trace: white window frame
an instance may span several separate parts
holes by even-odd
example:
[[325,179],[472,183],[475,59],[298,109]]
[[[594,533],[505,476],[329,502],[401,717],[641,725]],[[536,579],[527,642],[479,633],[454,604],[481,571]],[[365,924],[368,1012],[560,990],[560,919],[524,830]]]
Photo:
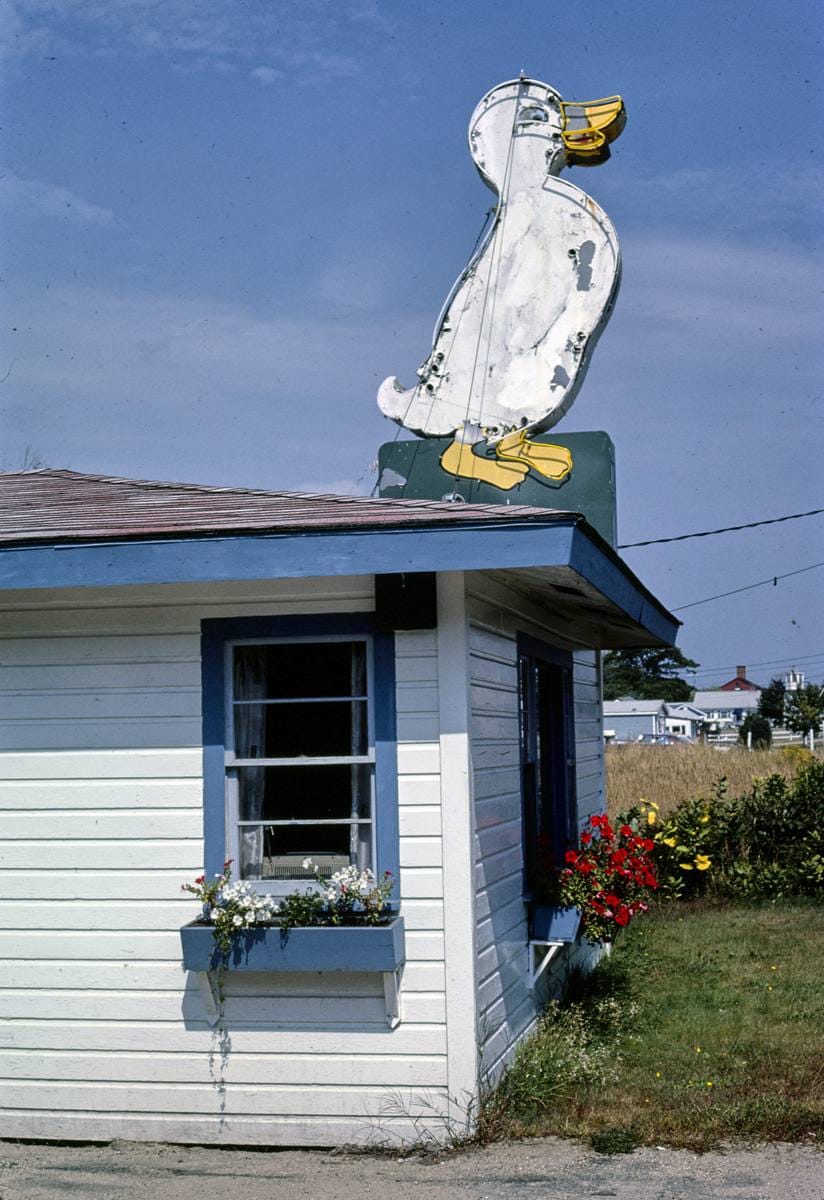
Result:
[[[240,879],[239,800],[238,772],[239,767],[351,765],[365,765],[370,767],[370,841],[371,863],[373,871],[377,862],[376,815],[376,761],[374,704],[375,692],[373,641],[370,633],[344,633],[339,634],[298,634],[287,636],[233,638],[224,644],[224,704],[225,718],[224,741],[225,814],[227,846],[227,858],[233,861],[236,877]],[[320,643],[350,643],[359,642],[364,645],[366,669],[367,754],[359,756],[343,756],[241,759],[236,756],[234,740],[234,648],[245,645],[314,645]],[[311,879],[296,877],[272,880],[252,878],[248,880],[260,894],[285,895],[296,890],[305,890],[314,886]],[[351,701],[351,697],[309,697],[290,701],[300,703],[314,702],[327,703],[336,699]],[[344,824],[351,827],[353,820],[327,821],[319,819],[296,823],[315,825]],[[273,822],[249,822],[249,824],[273,825]],[[281,703],[290,703],[288,698]]]

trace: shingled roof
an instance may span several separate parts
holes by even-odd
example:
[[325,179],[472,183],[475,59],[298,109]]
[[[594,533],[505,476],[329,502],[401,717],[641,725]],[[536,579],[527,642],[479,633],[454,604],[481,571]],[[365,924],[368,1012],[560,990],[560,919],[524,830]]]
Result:
[[531,506],[455,503],[442,501],[383,499],[157,482],[88,474],[61,469],[0,473],[0,544],[24,544],[81,540],[144,538],[159,535],[167,537],[250,531],[285,532],[355,529],[430,527],[454,524],[507,522],[552,523],[583,520],[575,513]]

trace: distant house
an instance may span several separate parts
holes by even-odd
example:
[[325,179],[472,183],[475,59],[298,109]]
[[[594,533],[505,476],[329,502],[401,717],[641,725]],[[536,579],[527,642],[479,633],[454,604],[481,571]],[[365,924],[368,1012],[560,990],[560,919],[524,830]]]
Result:
[[736,668],[736,676],[732,679],[721,685],[718,690],[726,692],[735,691],[753,691],[760,692],[761,687],[746,678],[746,671],[747,669],[745,665],[738,665]]
[[667,704],[662,700],[644,700],[625,697],[618,700],[604,702],[603,708],[604,722],[604,736],[609,741],[634,741],[645,734],[659,734],[667,731]]
[[706,718],[710,723],[740,725],[746,716],[757,711],[761,690],[746,688],[737,692],[721,689],[696,692],[692,702],[693,706],[704,711]]
[[692,703],[666,703],[666,730],[669,732],[694,738],[698,736],[701,725],[707,720],[704,711]]

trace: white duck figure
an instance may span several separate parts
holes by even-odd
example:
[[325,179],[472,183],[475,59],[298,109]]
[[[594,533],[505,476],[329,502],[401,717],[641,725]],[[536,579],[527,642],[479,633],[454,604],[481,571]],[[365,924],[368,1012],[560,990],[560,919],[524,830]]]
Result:
[[573,466],[568,449],[529,440],[529,434],[547,430],[563,416],[580,388],[593,347],[609,316],[620,281],[620,254],[614,226],[593,199],[557,175],[566,165],[601,163],[625,124],[625,109],[620,96],[589,103],[564,102],[552,86],[523,77],[495,86],[478,104],[469,125],[469,149],[483,180],[498,196],[495,218],[486,237],[454,285],[436,325],[431,354],[418,371],[419,383],[407,390],[392,376],[383,382],[377,404],[386,416],[423,437],[455,437],[440,459],[446,472],[508,489],[521,482],[531,469],[553,481],[564,480]]

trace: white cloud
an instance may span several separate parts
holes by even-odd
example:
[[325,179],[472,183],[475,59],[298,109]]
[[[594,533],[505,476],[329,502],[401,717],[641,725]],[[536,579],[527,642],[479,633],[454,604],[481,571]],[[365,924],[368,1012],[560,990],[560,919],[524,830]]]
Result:
[[253,68],[250,72],[250,77],[264,85],[270,85],[278,79],[283,77],[283,72],[275,68],[264,66],[260,66]]
[[22,179],[9,170],[0,175],[0,204],[8,208],[37,213],[44,216],[62,219],[76,224],[112,227],[116,224],[115,214],[110,210],[95,204],[72,192],[67,188],[44,181]]
[[375,399],[378,385],[398,360],[416,361],[420,329],[370,317],[322,319],[262,315],[217,301],[152,293],[125,293],[72,286],[55,286],[11,297],[15,329],[13,375],[0,392],[1,420],[9,447],[31,445],[52,465],[161,478],[181,477],[346,493],[367,490],[373,481],[368,469],[379,442],[392,438],[395,429],[379,415]]
[[0,27],[1,52],[8,58],[40,53],[56,45],[62,53],[104,54],[133,52],[168,58],[178,69],[226,71],[244,65],[265,62],[248,72],[259,84],[275,82],[274,70],[300,77],[319,74],[337,78],[352,76],[361,70],[356,60],[338,51],[344,29],[357,26],[361,39],[385,35],[384,23],[367,0],[287,0],[239,6],[232,0],[110,0],[8,0]]

